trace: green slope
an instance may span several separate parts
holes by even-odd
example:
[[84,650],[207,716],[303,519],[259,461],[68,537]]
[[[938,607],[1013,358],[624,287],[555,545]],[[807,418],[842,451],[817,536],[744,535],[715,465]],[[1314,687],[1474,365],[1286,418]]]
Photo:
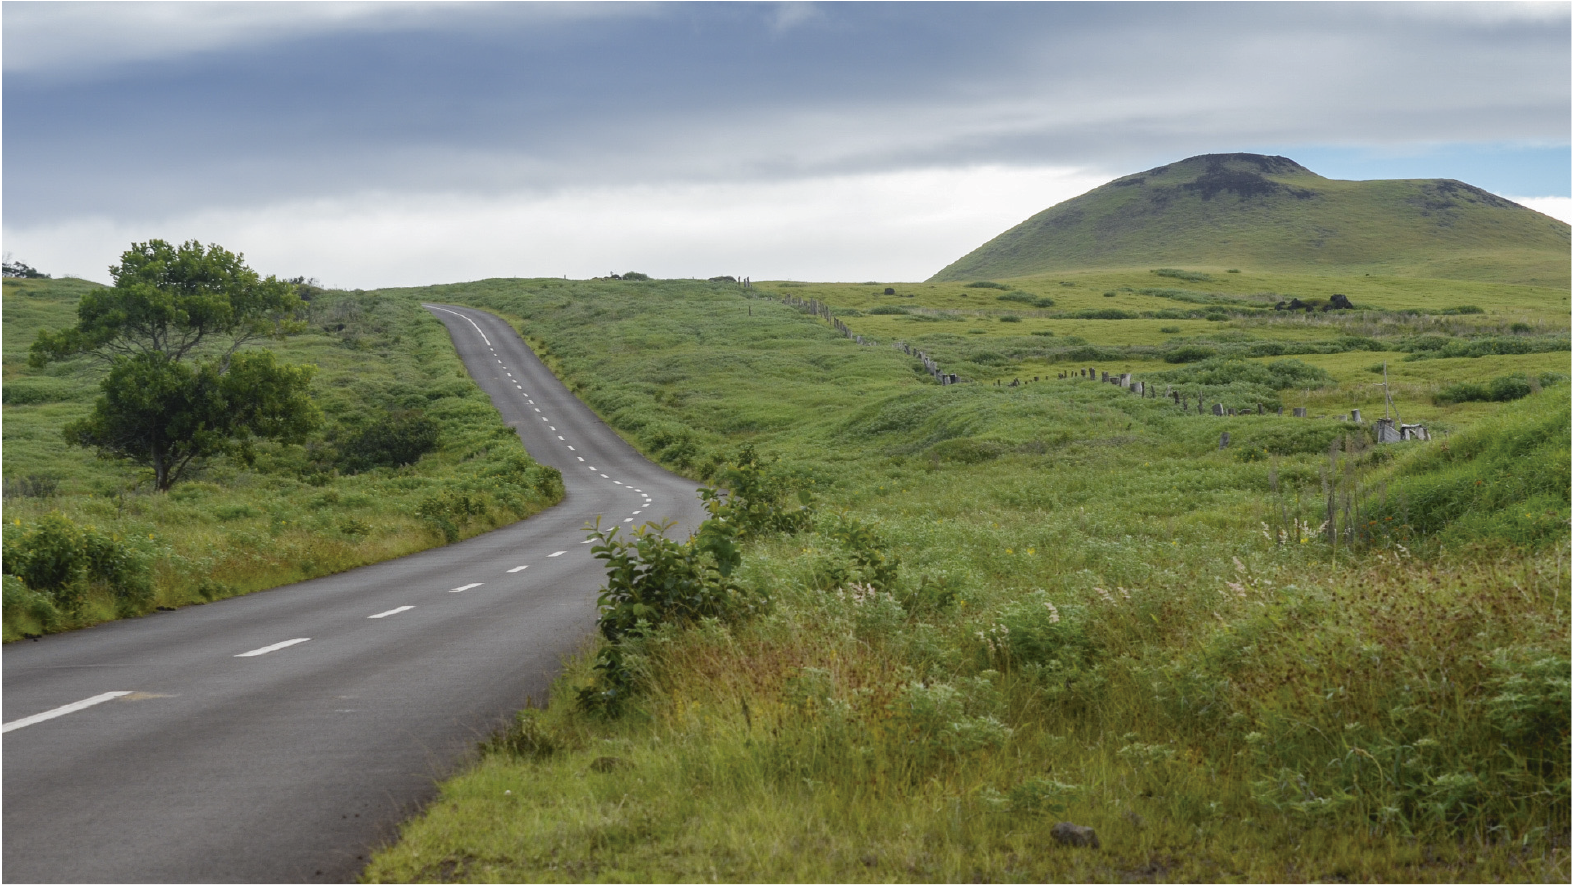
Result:
[[1150,267],[1167,264],[1304,272],[1332,271],[1479,280],[1568,287],[1571,228],[1564,223],[1461,182],[1450,180],[1339,181],[1323,178],[1287,158],[1249,154],[1204,155],[1127,176],[1036,214],[943,269],[932,281],[1008,278],[1073,269]]

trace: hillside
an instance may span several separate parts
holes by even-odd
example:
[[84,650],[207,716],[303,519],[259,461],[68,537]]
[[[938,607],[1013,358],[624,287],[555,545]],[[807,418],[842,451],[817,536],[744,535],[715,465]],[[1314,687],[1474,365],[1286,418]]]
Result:
[[1465,183],[1451,180],[1338,181],[1324,178],[1285,157],[1248,154],[1202,155],[1124,177],[1038,213],[941,270],[933,282],[1006,278],[1073,269],[1149,267],[1167,264],[1297,272],[1330,271],[1493,281],[1568,287],[1572,227]]

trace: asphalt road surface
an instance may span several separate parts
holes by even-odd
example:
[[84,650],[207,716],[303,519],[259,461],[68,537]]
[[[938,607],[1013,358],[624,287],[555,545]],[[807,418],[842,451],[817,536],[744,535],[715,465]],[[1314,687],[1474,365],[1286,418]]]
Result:
[[279,589],[8,645],[3,650],[3,877],[6,882],[268,882],[353,880],[374,847],[396,836],[396,826],[434,794],[435,784],[529,698],[543,699],[562,659],[592,633],[603,564],[592,558],[583,525],[595,518],[625,527],[675,518],[681,538],[703,517],[692,483],[645,461],[556,380],[504,321],[474,308],[427,305],[448,327],[463,361],[535,459],[562,470],[567,493],[562,504],[521,523],[454,545]]

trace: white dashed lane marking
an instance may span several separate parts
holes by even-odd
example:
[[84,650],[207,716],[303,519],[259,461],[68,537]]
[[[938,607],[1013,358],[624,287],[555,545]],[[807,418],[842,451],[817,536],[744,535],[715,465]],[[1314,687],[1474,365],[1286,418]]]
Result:
[[131,694],[131,691],[111,691],[7,723],[0,727],[0,732],[7,732],[43,722],[57,717],[76,712],[112,699]]
[[470,583],[450,590],[450,593],[458,593],[477,587],[482,586],[483,583]]
[[632,522],[633,522],[633,518],[631,517],[629,518],[624,518],[623,522],[627,523]]
[[381,619],[389,616],[398,614],[416,608],[411,605],[405,605],[383,612],[368,616],[367,619]]
[[567,448],[571,451],[576,451],[575,448],[571,445],[570,444]]
[[508,570],[506,571],[509,573],[515,573],[520,572],[528,568],[528,565],[521,565]]
[[234,657],[250,657],[264,655],[291,646],[306,642],[311,638],[296,638],[235,655]]
[[557,551],[547,556],[551,558],[558,557],[566,553],[566,551]]

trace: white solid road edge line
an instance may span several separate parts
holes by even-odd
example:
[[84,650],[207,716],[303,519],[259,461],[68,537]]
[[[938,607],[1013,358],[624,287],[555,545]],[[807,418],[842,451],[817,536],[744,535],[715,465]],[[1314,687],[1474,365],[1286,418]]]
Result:
[[366,617],[369,619],[379,619],[404,612],[416,608],[412,605],[405,605],[387,611],[372,615]]
[[129,695],[133,691],[111,691],[47,711],[4,724],[0,729],[0,733],[7,732],[78,711],[121,696]]
[[249,657],[262,655],[304,642],[306,642],[311,638],[296,638],[235,655],[234,657]]
[[459,593],[483,585],[483,583],[475,582],[477,583],[471,583],[451,589],[449,593]]

